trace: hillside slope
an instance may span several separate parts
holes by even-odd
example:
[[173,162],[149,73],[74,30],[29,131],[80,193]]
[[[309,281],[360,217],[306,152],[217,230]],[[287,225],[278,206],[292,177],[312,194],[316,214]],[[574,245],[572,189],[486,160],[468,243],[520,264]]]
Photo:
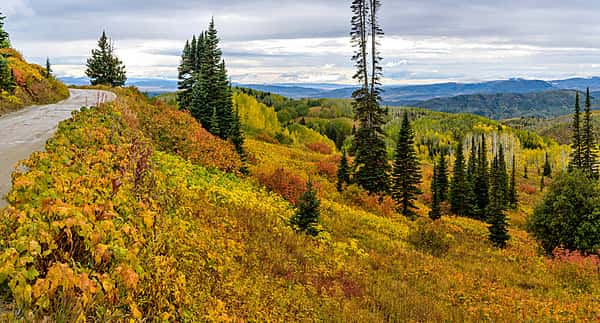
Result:
[[44,68],[38,65],[27,63],[19,52],[9,48],[4,49],[0,49],[0,54],[8,61],[8,65],[12,73],[16,87],[13,92],[3,91],[0,94],[0,115],[31,105],[48,104],[57,102],[67,98],[69,94],[67,87],[62,83],[53,77],[46,77]]
[[[15,175],[10,207],[0,219],[0,310],[3,320],[42,321],[96,320],[101,321],[275,321],[387,322],[458,321],[544,321],[595,320],[600,313],[597,304],[600,287],[593,270],[546,259],[536,253],[535,242],[516,225],[511,228],[512,237],[506,250],[495,249],[487,241],[487,224],[472,220],[447,216],[433,224],[424,219],[412,222],[394,212],[389,200],[370,196],[353,186],[338,194],[333,182],[338,155],[312,151],[307,147],[293,143],[286,145],[248,138],[246,145],[250,176],[242,177],[238,171],[240,164],[230,145],[207,134],[189,115],[162,104],[149,105],[139,93],[122,91],[117,102],[77,113],[73,119],[62,123],[44,153],[37,153],[24,163],[28,169]],[[322,204],[321,233],[316,239],[293,231],[288,222],[295,209],[293,198],[309,175],[315,182]],[[427,214],[426,197],[417,202],[420,216]],[[427,188],[432,166],[426,162],[423,166]],[[431,241],[449,248],[440,254]],[[541,197],[535,191],[530,193],[533,203]]]

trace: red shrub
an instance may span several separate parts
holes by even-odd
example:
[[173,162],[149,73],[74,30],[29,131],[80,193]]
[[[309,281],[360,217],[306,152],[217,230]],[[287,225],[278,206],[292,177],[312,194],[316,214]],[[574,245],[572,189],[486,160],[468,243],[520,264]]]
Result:
[[19,70],[15,68],[12,71],[16,84],[21,87],[25,87],[26,83],[25,79],[22,72]]
[[279,194],[293,204],[297,204],[299,198],[306,189],[306,182],[302,177],[283,168],[278,168],[271,172],[263,172],[259,171],[256,176],[260,183],[269,189]]
[[338,163],[334,162],[330,160],[323,160],[321,161],[316,163],[317,168],[317,172],[322,175],[325,176],[331,180],[335,179],[337,175]]
[[312,143],[306,144],[306,147],[312,151],[323,154],[327,154],[327,155],[332,153],[332,148],[326,144],[324,143],[318,142],[314,142],[316,143]]

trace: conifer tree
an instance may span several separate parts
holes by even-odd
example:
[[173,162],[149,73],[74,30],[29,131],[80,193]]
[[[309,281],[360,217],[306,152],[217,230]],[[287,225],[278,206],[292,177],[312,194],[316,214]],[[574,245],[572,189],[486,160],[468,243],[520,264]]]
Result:
[[572,150],[571,161],[568,168],[572,169],[576,168],[579,169],[583,169],[582,145],[581,126],[581,117],[579,92],[577,90],[576,95],[575,111],[574,113],[572,127]]
[[231,141],[240,157],[242,157],[242,160],[245,160],[245,156],[244,145],[245,140],[243,132],[241,127],[241,123],[239,113],[237,105],[232,114],[232,121],[229,136],[229,140]]
[[[488,167],[487,154],[486,139],[484,134],[482,134],[478,154],[478,161],[476,171],[474,187],[474,193],[476,197],[477,203],[477,207],[480,212],[484,212],[489,204],[489,172]],[[479,214],[479,218],[482,219],[484,218],[484,214]]]
[[507,227],[508,226],[504,212],[505,208],[505,196],[499,178],[502,176],[501,171],[501,164],[500,155],[497,155],[494,159],[491,174],[490,201],[486,211],[487,220],[490,225],[489,228],[489,240],[497,247],[502,248],[506,247],[506,244],[510,237],[509,238]]
[[385,142],[385,133],[383,127],[387,110],[380,106],[380,82],[382,70],[380,63],[381,59],[378,49],[379,39],[383,34],[378,22],[378,15],[381,3],[377,0],[353,0],[351,6],[353,13],[352,21],[351,38],[355,51],[353,58],[357,71],[353,78],[361,85],[352,95],[354,100],[353,105],[356,120],[359,124],[355,137],[356,156],[354,164],[355,172],[355,181],[361,186],[371,193],[387,192],[389,187],[389,167]]
[[317,226],[320,216],[320,202],[317,196],[317,192],[313,187],[312,181],[309,179],[306,186],[307,186],[306,190],[299,199],[299,203],[297,211],[290,221],[292,225],[296,227],[298,230],[303,231],[315,237],[319,232]]
[[440,201],[441,202],[447,201],[448,195],[449,182],[448,177],[448,171],[445,153],[442,149],[440,156],[439,161],[437,168],[436,175],[436,180],[438,189],[438,193]]
[[440,203],[441,205],[440,192],[440,187],[438,181],[438,176],[437,172],[438,168],[434,162],[434,171],[431,184],[432,200],[432,205],[431,209],[429,213],[429,217],[433,220],[437,220],[437,219],[441,218],[441,210]]
[[421,181],[421,175],[419,162],[414,145],[414,134],[411,127],[407,112],[405,112],[403,118],[402,125],[398,137],[397,145],[395,153],[395,161],[393,167],[391,190],[392,196],[404,216],[411,217],[415,215],[413,209],[415,208],[414,201],[421,192],[418,186]]
[[6,48],[10,48],[11,46],[9,35],[4,29],[4,20],[6,17],[2,15],[1,11],[0,14],[0,49]]
[[524,166],[524,178],[526,179],[530,178],[528,176],[528,168],[526,163]]
[[514,154],[513,153],[512,164],[512,170],[510,183],[509,188],[509,203],[511,207],[512,208],[516,208],[518,201],[518,196],[516,186],[516,159]]
[[103,31],[98,43],[98,48],[92,50],[92,57],[87,60],[87,65],[86,74],[90,79],[92,85],[106,85],[115,87],[124,85],[127,78],[126,77],[125,67],[120,59],[114,54],[114,50],[110,40],[104,31]]
[[232,91],[230,83],[228,79],[227,73],[224,60],[222,61],[218,70],[218,89],[220,92],[218,96],[216,113],[220,132],[213,131],[215,132],[213,133],[223,139],[227,139],[232,125],[233,113]]
[[542,175],[540,183],[540,191],[543,192],[545,188],[545,177]]
[[586,98],[585,107],[583,128],[582,139],[582,163],[583,169],[586,174],[591,177],[597,177],[597,167],[598,157],[596,151],[596,144],[594,136],[594,132],[592,124],[591,107],[591,103],[590,90],[588,86],[586,93]]
[[454,164],[453,175],[450,186],[450,204],[452,213],[461,216],[472,216],[476,210],[476,201],[475,201],[472,187],[467,178],[466,173],[462,140],[459,140],[456,150],[455,162]]
[[12,71],[8,64],[8,60],[3,57],[5,56],[0,55],[0,91],[2,90],[10,92],[12,92],[16,86],[12,73]]
[[342,152],[342,156],[340,162],[337,173],[337,180],[336,187],[339,192],[342,192],[344,185],[350,183],[350,177],[348,161],[346,152],[344,149]]
[[[178,87],[177,100],[179,104],[180,109],[184,109],[186,110],[190,108],[192,91],[193,86],[194,82],[194,62],[196,53],[193,51],[189,41],[186,41],[182,54],[181,62],[178,71]],[[195,46],[195,35],[193,40],[194,48]]]
[[549,157],[547,151],[545,155],[545,160],[543,168],[543,173],[542,173],[544,177],[548,177],[551,178],[552,176],[552,169],[549,161]]
[[467,166],[467,176],[468,180],[475,184],[478,168],[478,153],[477,146],[474,135],[471,139],[471,150]]
[[45,74],[46,78],[50,78],[52,75],[52,70],[49,58],[47,56],[46,65]]
[[499,189],[502,193],[503,199],[501,200],[503,208],[506,211],[509,200],[509,179],[505,157],[503,145],[500,143],[498,155],[498,160],[497,173],[495,178],[498,183]]

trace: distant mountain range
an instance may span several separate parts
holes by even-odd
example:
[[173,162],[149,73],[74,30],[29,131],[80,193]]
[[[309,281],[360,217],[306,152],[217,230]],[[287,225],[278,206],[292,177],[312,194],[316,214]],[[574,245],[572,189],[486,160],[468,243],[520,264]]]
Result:
[[[584,90],[589,86],[595,94],[600,94],[600,76],[591,78],[574,78],[550,81],[519,79],[521,78],[473,83],[458,83],[452,82],[426,85],[384,86],[382,96],[384,104],[395,106],[417,106],[445,112],[466,112],[473,113],[496,119],[525,116],[548,117],[569,113],[574,101],[574,93],[566,90]],[[292,84],[288,83],[278,84],[246,84],[234,83],[234,85],[277,94],[292,98],[350,98],[356,88],[346,85],[322,83],[316,84]],[[127,83],[153,95],[177,90],[177,80],[154,78],[130,78]],[[89,84],[89,78],[80,78],[65,77],[59,79],[68,84],[79,85]]]

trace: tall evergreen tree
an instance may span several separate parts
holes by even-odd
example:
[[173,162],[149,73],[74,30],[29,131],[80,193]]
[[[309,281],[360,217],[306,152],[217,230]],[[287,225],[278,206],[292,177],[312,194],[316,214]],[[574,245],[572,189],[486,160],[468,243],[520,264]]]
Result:
[[342,156],[340,162],[337,173],[337,179],[336,188],[340,193],[343,189],[344,185],[349,184],[350,182],[350,173],[346,151],[344,149],[342,152]]
[[572,127],[572,150],[571,161],[569,167],[571,169],[575,168],[579,169],[583,169],[582,139],[581,132],[581,117],[579,92],[577,90],[576,95],[575,111],[574,113]]
[[227,139],[232,125],[233,117],[233,110],[232,91],[230,83],[228,79],[227,73],[224,60],[222,61],[218,70],[218,89],[220,92],[217,99],[217,107],[216,111],[220,132],[215,132],[213,133],[223,139]]
[[50,78],[52,75],[52,70],[50,61],[48,57],[47,56],[46,65],[45,74],[46,78]]
[[[178,87],[177,100],[181,109],[189,109],[191,102],[192,90],[194,83],[194,76],[195,72],[194,68],[195,58],[196,53],[193,51],[189,41],[186,41],[182,54],[181,61],[180,65],[178,69]],[[195,48],[196,41],[194,36],[192,42]]]
[[245,140],[243,132],[241,127],[241,123],[239,113],[237,105],[232,114],[232,121],[230,129],[229,138],[239,155],[245,160],[245,152],[243,147]]
[[440,155],[436,173],[436,181],[437,183],[440,202],[446,201],[448,197],[449,182],[448,175],[448,169],[446,159],[445,152],[442,150]]
[[12,92],[16,86],[12,73],[12,69],[10,68],[8,64],[8,60],[3,57],[5,56],[0,55],[0,91],[4,90],[5,91]]
[[415,208],[414,201],[421,192],[418,186],[421,181],[421,175],[419,161],[414,146],[414,134],[410,124],[407,111],[404,114],[401,128],[399,132],[397,145],[395,153],[395,160],[393,168],[391,189],[392,197],[396,202],[404,216],[411,217],[415,215],[413,209]]
[[473,189],[471,184],[468,180],[466,174],[465,164],[462,140],[460,140],[456,148],[456,153],[452,179],[450,186],[450,199],[451,211],[455,214],[461,216],[473,216],[476,210],[476,202],[474,198]]
[[516,159],[514,154],[513,153],[512,164],[512,169],[510,182],[509,189],[509,203],[511,207],[512,208],[516,208],[518,201],[518,196],[516,186]]
[[431,209],[429,213],[429,217],[433,220],[437,220],[437,219],[441,218],[441,208],[440,189],[438,181],[437,183],[438,177],[438,173],[437,175],[438,167],[434,162],[434,171],[431,184],[432,200],[432,205]]
[[471,150],[469,158],[467,165],[467,178],[474,184],[476,181],[476,177],[478,169],[478,148],[477,146],[474,135],[471,139]]
[[524,166],[524,174],[523,178],[527,179],[529,178],[528,173],[528,168],[526,163]]
[[487,156],[487,152],[486,139],[484,134],[482,134],[478,154],[478,162],[476,172],[474,187],[474,191],[477,201],[477,207],[480,211],[479,218],[482,219],[484,218],[483,212],[485,211],[489,202],[489,176]]
[[584,172],[589,176],[593,177],[597,177],[597,167],[598,157],[596,151],[596,145],[592,123],[591,108],[591,103],[590,90],[588,86],[586,93],[586,97],[584,117],[582,139],[582,164]]
[[506,247],[506,243],[510,238],[508,234],[506,217],[504,213],[505,207],[505,194],[503,189],[501,186],[501,177],[503,176],[501,173],[501,157],[500,154],[494,158],[491,173],[490,202],[486,210],[487,220],[490,225],[489,228],[489,240],[497,247],[502,248]]
[[0,14],[0,49],[5,48],[10,48],[11,46],[9,35],[4,29],[4,20],[6,17],[2,15],[1,11]]
[[123,63],[114,53],[114,48],[104,30],[98,42],[98,48],[92,50],[92,57],[87,60],[87,65],[86,74],[90,79],[92,85],[106,85],[115,87],[124,85],[126,80],[126,72]]
[[499,190],[502,192],[503,199],[501,201],[503,204],[504,210],[506,210],[508,205],[509,197],[509,179],[504,151],[503,145],[500,143],[498,154],[498,160],[497,173],[495,179],[498,183]]
[[311,180],[309,179],[307,183],[307,190],[300,196],[299,201],[298,209],[297,211],[290,221],[296,228],[309,234],[315,236],[319,233],[317,226],[320,216],[320,202],[317,196],[317,192],[314,188]]
[[355,137],[356,155],[354,164],[355,170],[355,179],[357,183],[371,193],[387,192],[389,181],[389,167],[385,142],[385,133],[383,127],[387,110],[380,105],[380,82],[382,69],[380,63],[381,59],[378,49],[379,39],[383,34],[378,22],[378,15],[381,3],[377,0],[353,0],[351,7],[353,13],[351,35],[352,44],[356,50],[352,59],[355,63],[357,71],[353,78],[361,85],[352,95],[354,100],[353,105],[355,117],[359,124]]
[[545,160],[543,168],[543,176],[550,178],[552,177],[552,168],[549,161],[549,157],[547,151],[545,154]]

